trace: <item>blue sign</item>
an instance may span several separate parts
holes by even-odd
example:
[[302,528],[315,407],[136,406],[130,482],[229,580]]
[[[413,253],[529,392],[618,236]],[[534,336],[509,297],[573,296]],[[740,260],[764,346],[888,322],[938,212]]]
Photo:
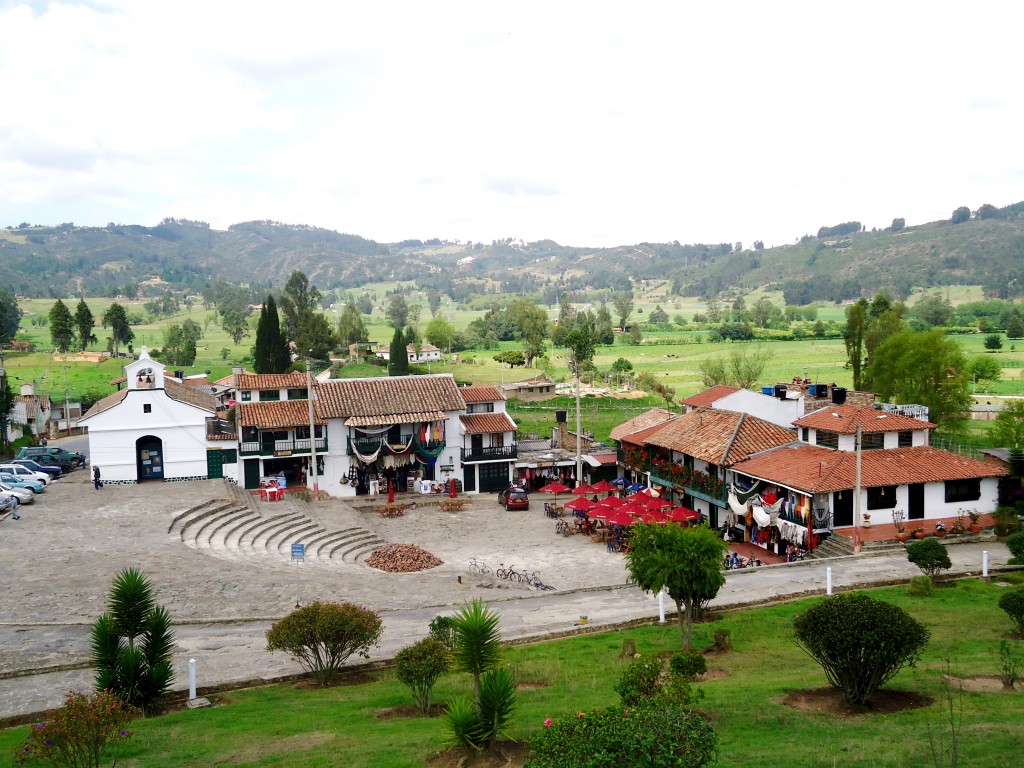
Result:
[[305,545],[300,543],[292,544],[291,551],[291,556],[292,560],[304,560],[304,553]]

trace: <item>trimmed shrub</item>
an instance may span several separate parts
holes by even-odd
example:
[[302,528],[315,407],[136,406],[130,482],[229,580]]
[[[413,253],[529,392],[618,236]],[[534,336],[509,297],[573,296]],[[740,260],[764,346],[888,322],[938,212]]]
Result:
[[1024,589],[1019,588],[1004,593],[1000,598],[998,604],[1000,608],[1006,612],[1014,623],[1018,634],[1024,638]]
[[685,654],[681,653],[673,656],[670,661],[670,668],[674,676],[692,682],[699,675],[706,673],[707,669],[707,665],[704,656],[698,653]]
[[1019,678],[1022,665],[1022,657],[1020,644],[1015,641],[1007,640],[1002,640],[999,647],[1000,667],[1000,678],[1005,688],[1012,689]]
[[933,582],[940,571],[951,568],[951,561],[945,546],[934,539],[925,539],[910,543],[906,547],[908,561],[920,568]]
[[282,650],[287,652],[312,674],[320,685],[325,686],[332,684],[345,661],[354,653],[367,659],[369,647],[377,644],[382,633],[383,624],[377,613],[351,603],[327,603],[316,602],[296,610],[273,625],[266,634],[268,651]]
[[1024,564],[1024,531],[1019,531],[1007,537],[1004,542],[1011,553],[1013,557],[1009,560],[1009,564],[1016,565]]
[[627,707],[636,706],[659,695],[662,690],[662,683],[661,679],[663,666],[660,660],[643,658],[633,661],[622,673],[619,680],[613,688],[620,696],[622,704]]
[[796,617],[794,622],[797,644],[821,665],[830,684],[841,690],[846,701],[855,705],[867,705],[874,691],[894,676],[906,665],[914,666],[930,636],[929,630],[899,607],[873,599],[862,593],[850,593],[827,599]]
[[126,728],[139,711],[124,704],[119,697],[107,690],[88,694],[71,691],[66,694],[64,705],[60,708],[47,711],[45,722],[34,724],[23,746],[15,749],[14,764],[43,763],[60,768],[98,768],[103,760],[134,734]]
[[921,575],[910,578],[909,593],[912,597],[930,597],[934,589],[932,581],[930,577]]
[[531,739],[525,768],[620,768],[624,766],[657,766],[667,768],[697,768],[712,764],[717,760],[718,737],[711,725],[701,716],[676,706],[661,703],[630,709],[615,708],[587,713],[581,712],[554,722],[545,720],[545,727]]
[[399,651],[395,658],[396,678],[411,689],[418,711],[428,715],[431,703],[431,691],[438,678],[449,669],[449,652],[443,643],[433,637],[428,637]]
[[453,651],[455,647],[455,629],[456,621],[454,617],[445,615],[438,615],[429,623],[429,635],[443,644],[449,651]]

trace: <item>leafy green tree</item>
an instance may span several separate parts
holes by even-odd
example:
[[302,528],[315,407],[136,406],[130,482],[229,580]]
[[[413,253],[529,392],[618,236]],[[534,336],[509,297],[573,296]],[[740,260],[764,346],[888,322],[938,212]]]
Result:
[[653,325],[663,325],[669,323],[669,317],[667,313],[660,305],[656,305],[655,309],[648,315],[648,322]]
[[685,528],[675,525],[640,524],[631,528],[631,547],[625,558],[630,580],[646,591],[657,593],[664,587],[676,605],[684,652],[689,652],[691,647],[694,607],[714,597],[725,582],[722,566],[725,545],[721,538],[707,526],[701,525]]
[[544,341],[548,334],[549,321],[546,310],[533,302],[523,299],[517,299],[510,304],[509,313],[516,324],[517,336],[523,341],[524,347],[523,351],[526,367],[532,367],[533,358],[544,356],[545,351]]
[[865,350],[864,352],[865,338],[869,323],[869,303],[863,298],[846,308],[846,327],[844,333],[844,339],[848,362],[852,370],[854,390],[862,389],[862,372],[864,364]]
[[1016,309],[1008,322],[1006,329],[1006,334],[1009,339],[1018,339],[1024,337],[1024,319]]
[[284,373],[291,364],[291,356],[289,347],[281,332],[280,321],[275,301],[272,294],[268,294],[260,313],[256,331],[256,339],[253,353],[254,361],[254,368],[257,373]]
[[317,359],[328,359],[333,351],[338,348],[338,339],[334,329],[325,316],[319,312],[307,311],[301,315],[295,341],[296,349]]
[[427,324],[424,335],[426,339],[432,344],[442,350],[450,349],[454,341],[456,334],[454,326],[444,317],[435,317]]
[[432,289],[428,291],[427,296],[428,308],[432,318],[437,316],[437,313],[440,307],[441,301],[441,297],[437,290]]
[[170,616],[166,609],[156,603],[153,586],[142,571],[128,567],[115,578],[108,595],[107,611],[99,617],[93,626],[91,636],[91,663],[96,672],[95,684],[96,690],[109,690],[126,704],[146,711],[169,687],[173,680],[173,663],[174,634]]
[[634,367],[630,361],[624,358],[620,357],[613,362],[611,366],[611,370],[618,373],[628,373],[632,371]]
[[274,623],[266,635],[268,651],[282,650],[289,654],[311,673],[322,687],[333,683],[345,661],[354,653],[368,659],[370,647],[377,644],[383,631],[383,623],[377,613],[349,602],[339,603],[324,603],[317,601],[293,611],[282,619]]
[[929,419],[950,431],[956,431],[962,424],[971,402],[968,386],[968,365],[962,349],[956,340],[946,337],[941,328],[928,331],[902,331],[890,337],[879,347],[873,360],[866,373],[866,383],[883,401],[920,404],[929,407]]
[[58,299],[54,304],[48,314],[51,340],[56,350],[62,353],[68,352],[74,341],[74,320],[70,311],[63,301]]
[[642,330],[639,323],[634,323],[630,328],[630,339],[629,343],[634,346],[638,346],[642,343],[643,337]]
[[753,323],[761,328],[767,328],[773,325],[779,324],[783,317],[783,312],[766,297],[762,297],[755,302],[750,311],[750,318]]
[[576,377],[580,371],[585,367],[592,364],[595,348],[593,335],[589,327],[583,324],[578,325],[564,337],[565,345],[571,353],[569,363]]
[[354,300],[348,299],[339,317],[337,331],[340,343],[345,347],[354,343],[368,340],[368,332],[360,311]]
[[938,293],[934,293],[920,299],[911,310],[911,315],[919,319],[930,327],[949,326],[955,311],[947,298]]
[[237,310],[233,308],[227,308],[221,315],[221,327],[229,336],[235,345],[239,344],[242,338],[249,336],[250,332],[248,314]]
[[190,366],[194,364],[197,353],[197,344],[201,336],[201,327],[189,318],[182,323],[169,325],[164,331],[165,344],[162,353],[163,359],[168,363],[174,365]]
[[986,203],[979,207],[979,208],[975,214],[975,218],[980,220],[996,218],[998,217],[999,213],[998,209],[993,205]]
[[755,346],[741,345],[733,346],[728,355],[704,358],[698,362],[698,373],[704,386],[709,387],[724,384],[744,389],[751,387],[760,380],[766,367],[773,357],[773,353],[760,343]]
[[125,308],[114,301],[103,314],[102,321],[103,327],[111,327],[111,340],[113,344],[115,356],[119,353],[120,344],[130,344],[134,338],[134,332],[131,328]]
[[902,217],[893,219],[890,229],[894,232],[903,230],[906,226],[906,220]]
[[89,345],[97,340],[95,336],[92,332],[95,325],[95,320],[90,308],[82,298],[76,308],[74,320],[77,331],[80,348],[83,352]]
[[15,337],[20,323],[21,313],[14,293],[5,287],[0,287],[0,343],[6,342]]
[[308,278],[303,272],[295,270],[291,274],[281,294],[280,301],[280,308],[284,315],[287,338],[296,342],[300,321],[307,314],[317,312],[320,308],[322,293],[315,287],[310,284]]
[[987,350],[992,351],[999,351],[1003,346],[1000,334],[988,334],[984,340],[984,345]]
[[411,689],[418,710],[424,714],[429,714],[431,706],[431,692],[438,678],[449,670],[449,652],[446,646],[438,640],[429,636],[418,642],[401,649],[395,658],[396,678]]
[[998,380],[1001,377],[1002,369],[999,361],[994,358],[984,355],[978,355],[971,358],[969,365],[969,371],[972,379],[976,384],[980,383],[983,390],[987,388],[987,385]]
[[[6,375],[0,375],[0,446],[6,451],[9,444],[8,437],[8,424],[10,420],[10,414],[14,407],[16,401],[14,392]],[[0,363],[0,368],[2,368],[2,363]]]
[[997,445],[1014,449],[1024,448],[1024,399],[1010,399],[1005,401],[1002,409],[997,416],[993,426],[992,435]]
[[403,328],[409,321],[410,308],[404,295],[400,293],[396,293],[390,297],[385,309],[385,316],[390,327],[397,328]]
[[493,356],[494,360],[501,363],[508,364],[510,368],[514,368],[518,366],[525,366],[525,356],[523,352],[518,350],[505,350]]
[[388,372],[390,376],[408,376],[410,371],[406,341],[401,327],[395,329],[389,350]]
[[828,598],[796,617],[794,627],[798,646],[822,666],[830,684],[840,690],[848,704],[867,706],[874,692],[907,665],[914,666],[930,636],[929,630],[899,607],[873,599],[864,593],[854,592]]
[[934,582],[940,571],[951,568],[951,561],[946,547],[934,539],[925,539],[909,543],[906,547],[908,561],[918,567]]
[[631,291],[621,291],[615,293],[613,297],[612,302],[619,320],[619,326],[625,330],[628,326],[629,318],[633,311],[634,307],[634,301]]
[[969,221],[971,216],[970,209],[966,206],[961,206],[954,210],[950,220],[953,225]]
[[[595,344],[606,345],[612,345],[615,341],[613,320],[610,311],[606,305],[602,305],[596,312],[595,321],[595,335],[594,340]],[[553,336],[552,340],[554,344]]]

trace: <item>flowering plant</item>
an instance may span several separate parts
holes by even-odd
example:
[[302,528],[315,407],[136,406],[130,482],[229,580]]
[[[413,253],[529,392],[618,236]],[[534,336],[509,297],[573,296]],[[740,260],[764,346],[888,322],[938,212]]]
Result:
[[945,523],[941,521],[937,521],[935,525],[935,530],[939,532],[947,532],[947,527]]
[[61,768],[76,768],[80,766],[98,766],[104,755],[114,751],[134,734],[127,727],[138,711],[124,704],[110,691],[101,691],[89,694],[71,691],[66,694],[64,706],[47,712],[47,720],[32,726],[25,744],[15,751],[15,764],[42,762]]

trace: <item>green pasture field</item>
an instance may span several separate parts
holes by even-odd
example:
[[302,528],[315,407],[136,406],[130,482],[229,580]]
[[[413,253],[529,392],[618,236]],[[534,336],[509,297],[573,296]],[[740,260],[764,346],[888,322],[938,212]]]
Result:
[[[996,603],[1007,587],[970,579],[943,585],[929,598],[910,598],[904,586],[870,591],[874,597],[899,605],[928,627],[932,637],[918,666],[901,671],[884,689],[918,694],[925,706],[892,713],[847,713],[800,711],[785,704],[790,693],[828,687],[823,670],[794,644],[793,618],[823,597],[721,614],[713,621],[695,626],[694,647],[710,647],[715,632],[730,631],[734,650],[706,656],[711,678],[699,685],[705,696],[695,705],[709,717],[720,737],[720,765],[742,768],[782,765],[812,768],[913,768],[934,764],[929,755],[929,735],[949,741],[948,711],[941,677],[947,670],[959,677],[993,677],[999,674],[998,646],[1012,626]],[[126,768],[203,765],[295,767],[345,765],[354,768],[410,768],[426,765],[429,757],[445,747],[442,718],[394,716],[394,710],[413,703],[408,689],[396,681],[392,670],[369,672],[370,681],[324,689],[279,685],[229,692],[216,697],[219,706],[140,720],[133,724],[136,734],[117,764]],[[508,735],[522,742],[543,728],[545,718],[574,717],[577,711],[619,705],[613,687],[628,661],[619,657],[623,642],[630,639],[644,656],[677,651],[681,643],[677,624],[665,624],[506,648],[505,659],[519,682],[518,707]],[[1021,753],[1020,726],[1021,694],[997,689],[991,693],[954,692],[954,704],[964,706],[959,744],[961,768],[1017,765]],[[442,704],[470,692],[468,675],[450,672],[434,687],[434,700]],[[0,753],[9,755],[24,741],[28,726],[0,730]]]

